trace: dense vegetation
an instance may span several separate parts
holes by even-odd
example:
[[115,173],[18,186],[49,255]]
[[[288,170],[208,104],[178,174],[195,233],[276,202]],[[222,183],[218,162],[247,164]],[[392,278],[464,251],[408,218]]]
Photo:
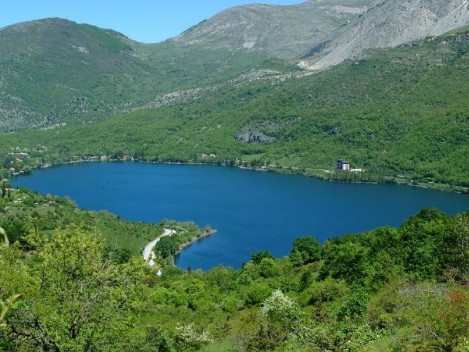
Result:
[[[238,270],[219,266],[207,272],[177,269],[172,259],[185,245],[210,232],[191,223],[177,223],[162,219],[159,224],[131,223],[109,213],[78,210],[72,200],[10,187],[6,178],[36,168],[76,161],[137,160],[156,162],[205,162],[296,172],[337,180],[419,183],[468,192],[469,184],[467,165],[469,126],[469,29],[391,49],[370,51],[362,59],[350,60],[327,71],[309,74],[282,60],[268,59],[265,54],[182,46],[172,41],[149,46],[135,43],[115,32],[56,19],[51,19],[3,29],[0,38],[0,131],[0,159],[0,351],[325,351],[467,351],[469,347],[469,213],[448,216],[436,210],[424,209],[397,228],[384,227],[360,234],[352,234],[320,243],[311,235],[294,240],[289,256],[275,259],[267,250],[256,253]],[[150,268],[141,257],[142,247],[168,228],[177,232],[161,239],[156,247],[156,265]],[[334,161],[346,157],[359,172],[337,172]],[[48,128],[18,130],[27,126]]]
[[[365,58],[346,62],[329,70],[304,77],[271,76],[250,81],[241,79],[218,85],[208,91],[201,91],[185,101],[105,119],[100,122],[87,125],[62,127],[50,130],[30,130],[3,135],[0,144],[3,173],[24,171],[37,166],[80,160],[135,159],[158,162],[172,161],[221,163],[257,167],[263,166],[276,170],[298,172],[327,178],[363,181],[422,183],[429,185],[443,184],[454,190],[467,191],[468,179],[466,161],[468,153],[469,69],[469,32],[464,31],[426,40],[394,49],[369,52]],[[364,173],[334,173],[335,160],[347,157],[353,168],[366,169]]]
[[0,213],[0,224],[7,233],[10,241],[17,242],[21,246],[28,246],[26,238],[31,233],[40,233],[47,236],[51,236],[59,229],[65,229],[72,225],[78,225],[83,232],[98,233],[103,236],[107,251],[120,258],[119,262],[134,255],[140,255],[144,246],[149,242],[159,236],[166,226],[178,232],[177,236],[173,236],[170,241],[166,240],[159,244],[157,250],[164,254],[164,259],[172,256],[178,252],[183,246],[211,232],[209,225],[202,229],[191,222],[177,222],[164,219],[158,224],[152,224],[126,221],[113,214],[106,211],[95,212],[77,209],[75,203],[68,198],[62,198],[50,195],[40,195],[26,189],[12,189],[7,182],[3,182],[1,186]]
[[[113,351],[122,349],[144,351],[381,351],[385,350],[408,351],[440,350],[445,351],[465,351],[469,346],[469,292],[467,288],[469,269],[469,214],[446,215],[436,210],[425,209],[411,217],[398,228],[381,228],[357,235],[348,235],[319,244],[313,237],[305,236],[294,241],[289,257],[276,259],[267,251],[256,253],[238,270],[219,266],[207,272],[179,270],[163,259],[163,276],[155,276],[156,269],[146,266],[138,251],[146,240],[162,232],[161,226],[126,222],[108,214],[79,211],[69,200],[6,188],[0,201],[0,225],[7,233],[0,241],[0,309],[0,351]],[[165,222],[164,226],[182,226]]]
[[[0,97],[0,110],[2,114],[0,121],[0,131],[10,131],[27,127],[47,127],[68,123],[86,123],[124,111],[131,111],[174,99],[180,100],[185,90],[200,87],[236,77],[247,70],[256,69],[283,69],[294,67],[279,60],[269,60],[265,54],[232,52],[226,49],[212,50],[202,50],[196,46],[189,48],[170,42],[148,45],[137,43],[116,32],[60,19],[47,19],[23,23],[2,29],[0,33],[0,86],[2,90]],[[174,93],[169,99],[165,93]]]

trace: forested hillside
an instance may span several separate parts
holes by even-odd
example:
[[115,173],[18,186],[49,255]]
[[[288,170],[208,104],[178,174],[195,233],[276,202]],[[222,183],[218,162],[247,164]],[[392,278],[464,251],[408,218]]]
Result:
[[[220,266],[209,271],[183,271],[172,266],[158,253],[164,275],[157,277],[155,268],[147,267],[142,258],[119,246],[133,242],[137,245],[158,232],[159,226],[129,223],[110,215],[77,210],[70,201],[5,187],[0,203],[0,224],[5,227],[0,240],[0,351],[112,351],[125,349],[135,351],[341,351],[420,351],[424,350],[465,351],[469,346],[469,295],[467,290],[469,263],[467,244],[469,237],[468,213],[448,216],[436,210],[425,209],[411,217],[398,228],[381,228],[361,234],[332,239],[320,245],[311,235],[294,240],[289,256],[276,260],[266,251],[258,252],[238,270]],[[175,223],[164,223],[164,227],[181,226]]]
[[[469,65],[469,32],[464,29],[441,37],[433,37],[394,49],[370,51],[364,59],[350,60],[327,71],[303,77],[270,76],[250,81],[235,81],[218,85],[216,90],[198,93],[185,101],[114,117],[91,125],[62,127],[49,130],[32,130],[3,135],[0,143],[4,170],[25,171],[33,167],[79,160],[135,159],[159,162],[172,161],[218,163],[259,167],[335,179],[387,182],[438,183],[463,191],[469,186],[466,162],[468,153]],[[333,171],[336,159],[347,158],[354,168],[363,169],[367,172],[337,174]]]
[[[212,232],[210,228],[163,219],[157,224],[130,222],[110,213],[78,209],[72,200],[11,187],[9,179],[37,168],[86,161],[125,161],[206,163],[303,174],[335,181],[401,183],[469,193],[469,27],[463,27],[440,36],[432,36],[467,23],[469,7],[466,0],[311,0],[299,5],[280,7],[256,5],[231,9],[193,27],[174,39],[156,44],[140,44],[114,31],[60,19],[34,21],[0,28],[0,352],[59,351],[202,351],[209,352],[278,351],[469,351],[469,213],[447,215],[435,209],[424,209],[397,228],[385,227],[358,234],[348,234],[319,243],[312,233],[294,240],[288,256],[276,259],[267,251],[256,252],[240,269],[218,266],[206,272],[174,267],[174,258],[185,246]],[[144,245],[165,233],[155,247],[154,267],[141,258]],[[352,171],[337,171],[336,160],[347,159]],[[322,68],[342,62],[326,70],[308,71],[304,67]]]
[[293,65],[274,60],[268,60],[267,55],[260,53],[233,53],[226,49],[205,50],[197,47],[187,48],[176,43],[167,42],[147,45],[135,42],[117,32],[55,18],[23,23],[0,29],[0,131],[11,131],[28,127],[46,127],[74,123],[87,123],[109,117],[119,112],[126,112],[141,109],[154,102],[178,101],[184,90],[198,88],[236,77],[247,70],[272,69],[294,69]]

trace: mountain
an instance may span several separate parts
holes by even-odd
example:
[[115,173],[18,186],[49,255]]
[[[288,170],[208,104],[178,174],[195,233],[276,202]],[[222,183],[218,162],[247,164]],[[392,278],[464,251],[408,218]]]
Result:
[[279,75],[304,69],[322,69],[341,62],[351,57],[362,57],[367,49],[393,47],[432,35],[438,35],[469,22],[468,0],[398,0],[311,0],[297,5],[284,6],[250,5],[231,8],[189,29],[177,37],[161,43],[147,45],[136,42],[114,31],[55,18],[23,23],[0,29],[0,131],[12,131],[27,127],[48,127],[65,123],[87,123],[120,113],[159,106],[187,99],[201,90],[215,90],[219,84],[232,80],[243,81]]
[[[455,34],[416,39],[423,36],[436,34],[467,22],[468,0],[433,1],[429,0],[368,1],[350,0],[318,0],[291,6],[278,7],[254,5],[230,9],[167,42],[148,45],[135,42],[116,32],[60,19],[48,19],[20,24],[0,29],[0,131],[10,132],[29,127],[31,132],[3,134],[0,140],[0,170],[5,177],[11,169],[24,171],[31,167],[96,157],[158,161],[196,161],[251,165],[271,165],[275,169],[301,172],[322,177],[331,177],[330,168],[338,158],[347,158],[354,164],[371,172],[365,176],[371,181],[434,182],[467,188],[466,154],[467,150],[468,32],[466,27]],[[303,64],[309,68],[324,68],[335,63],[343,62],[321,72],[303,70],[295,64],[306,49]],[[29,161],[22,155],[12,156],[11,145],[30,156]],[[243,39],[245,33],[256,33],[251,46]],[[361,175],[346,174],[351,178],[363,180]],[[306,44],[308,35],[317,45]],[[302,25],[313,18],[314,26]],[[55,130],[38,132],[37,127]]]
[[226,48],[232,50],[246,50],[267,52],[270,56],[286,58],[298,58],[308,53],[312,47],[327,39],[334,31],[352,21],[365,12],[375,3],[371,0],[312,0],[297,5],[285,6],[263,5],[257,4],[230,8],[190,28],[172,40],[187,45],[193,46],[197,45],[212,48]]
[[[4,28],[0,31],[0,80],[1,84],[0,107],[2,114],[0,129],[9,130],[27,126],[45,126],[61,121],[65,116],[86,114],[91,112],[104,113],[112,112],[115,99],[111,96],[129,95],[129,89],[134,90],[136,80],[151,76],[149,67],[139,58],[135,54],[130,40],[117,32],[101,29],[88,25],[79,25],[73,22],[60,19],[46,19],[44,20],[28,22]],[[107,108],[98,103],[105,99],[108,103]],[[119,72],[119,80],[113,73]],[[112,84],[113,92],[108,91]]]
[[153,106],[152,102],[167,101],[166,93],[172,93],[171,100],[178,100],[179,91],[198,87],[233,78],[254,69],[266,68],[285,69],[285,64],[268,59],[267,55],[256,53],[232,52],[226,49],[212,50],[184,46],[171,42],[148,45],[135,42],[117,32],[61,19],[54,18],[22,23],[0,29],[0,131],[10,131],[27,127],[45,127],[62,123],[92,121],[118,113]]
[[271,56],[292,59],[299,59],[302,67],[310,69],[323,69],[339,63],[349,58],[362,56],[367,49],[394,47],[430,36],[437,36],[459,27],[469,24],[469,4],[467,0],[340,0],[311,0],[297,5],[283,6],[261,5],[251,5],[235,7],[222,12],[209,19],[202,22],[179,35],[172,41],[190,46],[201,46],[211,48],[227,48],[231,50],[254,51],[264,52]]
[[[295,172],[331,179],[380,182],[420,183],[434,187],[444,184],[454,190],[466,192],[469,187],[467,165],[469,125],[467,112],[469,108],[469,27],[444,36],[427,39],[397,48],[372,50],[366,58],[346,61],[329,69],[300,77],[270,76],[266,79],[231,81],[218,84],[215,89],[199,90],[186,99],[155,108],[104,118],[92,124],[69,126],[42,131],[30,130],[3,135],[0,141],[0,179],[11,167],[20,172],[43,165],[60,164],[68,161],[110,159],[126,160],[133,159],[155,162],[201,162],[266,168],[283,172]],[[335,161],[342,158],[347,158],[355,169],[366,169],[365,173],[334,173]]]
[[312,69],[323,69],[341,62],[351,57],[362,56],[365,50],[372,48],[379,48],[394,47],[430,36],[438,36],[457,28],[469,24],[469,1],[465,0],[410,0],[406,1],[382,0],[355,21],[339,29],[312,49],[310,57],[301,62],[302,66]]

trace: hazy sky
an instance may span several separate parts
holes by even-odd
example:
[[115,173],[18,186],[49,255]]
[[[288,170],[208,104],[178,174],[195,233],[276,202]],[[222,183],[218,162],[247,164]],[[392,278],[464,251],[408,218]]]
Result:
[[86,23],[118,31],[135,40],[148,43],[158,42],[174,36],[193,25],[212,16],[218,12],[230,7],[256,2],[257,3],[284,5],[298,4],[307,0],[264,0],[260,1],[250,0],[0,0],[0,28],[9,25],[20,22],[50,17],[59,17],[75,21],[79,23]]

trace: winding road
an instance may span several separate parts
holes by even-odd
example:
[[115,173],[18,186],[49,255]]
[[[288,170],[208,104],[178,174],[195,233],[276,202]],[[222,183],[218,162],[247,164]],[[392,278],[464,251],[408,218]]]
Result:
[[153,250],[156,245],[160,240],[163,237],[174,235],[175,231],[170,229],[165,229],[162,235],[158,236],[157,238],[146,245],[143,252],[143,256],[144,260],[149,264],[147,265],[153,266],[154,264],[153,260],[154,258],[154,254]]

